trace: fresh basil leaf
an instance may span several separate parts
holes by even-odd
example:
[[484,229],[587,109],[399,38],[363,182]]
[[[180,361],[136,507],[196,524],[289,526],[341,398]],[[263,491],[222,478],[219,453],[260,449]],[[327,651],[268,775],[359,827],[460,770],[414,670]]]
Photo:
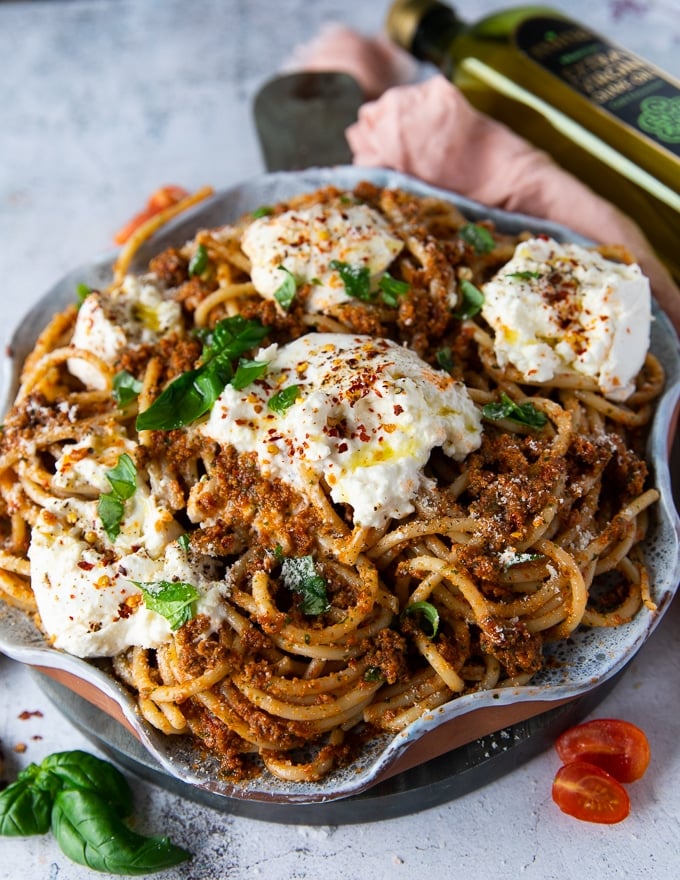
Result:
[[8,785],[0,794],[0,836],[28,836],[47,833],[50,828],[50,821],[52,806],[55,794],[47,787],[38,787],[33,784],[32,780],[20,777],[14,782]]
[[541,428],[547,423],[547,416],[530,402],[519,404],[515,403],[506,393],[502,391],[500,402],[489,403],[482,407],[482,413],[484,417],[491,420],[508,419],[533,428]]
[[441,368],[450,373],[453,371],[454,363],[452,353],[450,347],[445,347],[436,351],[435,357],[438,364]]
[[268,408],[275,412],[281,414],[293,405],[296,401],[299,395],[300,390],[298,385],[290,385],[273,395],[268,401]]
[[218,355],[225,355],[233,360],[250,350],[260,343],[270,330],[257,320],[247,319],[240,315],[234,315],[221,320],[213,328],[208,347],[203,356],[204,362]]
[[461,239],[473,247],[474,251],[478,254],[488,253],[496,248],[496,243],[494,238],[487,228],[473,223],[467,223],[460,227],[458,234]]
[[136,489],[137,483],[136,479],[137,475],[136,467],[132,459],[127,453],[123,453],[119,457],[115,467],[104,473],[112,488],[114,496],[121,500],[125,500],[132,497]]
[[364,681],[368,683],[373,683],[378,682],[384,680],[384,675],[381,668],[377,666],[369,666],[366,670],[363,677]]
[[124,407],[136,400],[143,387],[143,383],[127,371],[123,370],[115,375],[113,379],[113,387],[112,394],[115,401],[119,407]]
[[42,770],[48,771],[58,779],[63,788],[89,789],[97,793],[123,817],[131,814],[133,809],[133,799],[130,787],[124,775],[111,763],[82,750],[71,750],[51,754],[44,759],[40,766]]
[[167,837],[145,837],[133,831],[125,825],[115,810],[103,797],[92,789],[62,790],[56,797],[52,811],[51,822],[54,835],[64,854],[73,861],[95,870],[118,875],[143,875],[169,868],[190,858],[192,854],[173,844]]
[[268,362],[264,361],[250,360],[241,359],[234,375],[230,383],[235,390],[241,390],[265,374],[268,368]]
[[77,307],[80,308],[80,307],[88,296],[92,293],[92,288],[86,284],[81,282],[77,285],[76,289],[77,301]]
[[257,219],[273,214],[273,208],[270,206],[264,205],[252,212],[252,218]]
[[221,320],[204,340],[203,364],[197,368],[183,373],[172,381],[148,408],[138,415],[136,422],[137,430],[172,430],[191,424],[209,411],[227,384],[234,376],[233,362],[242,354],[254,347],[267,335],[268,329],[259,322],[237,315]]
[[120,533],[120,527],[124,514],[124,502],[119,499],[112,493],[106,493],[100,495],[98,502],[97,512],[105,532],[111,541],[114,542]]
[[429,625],[429,632],[426,634],[429,639],[433,639],[437,634],[439,626],[439,614],[435,606],[425,600],[408,604],[403,611],[403,615],[408,616],[422,616]]
[[229,359],[215,359],[205,366],[182,374],[170,383],[153,403],[137,417],[136,424],[137,430],[173,430],[192,423],[208,412],[219,396],[233,374]]
[[190,537],[188,533],[183,533],[177,540],[177,542],[183,551],[186,553],[190,550]]
[[274,298],[284,311],[288,311],[295,297],[297,290],[297,283],[293,274],[283,265],[279,265],[277,268],[285,273],[284,279],[274,293]]
[[188,273],[190,277],[202,275],[207,269],[209,262],[208,252],[204,244],[199,244],[191,258],[188,267]]
[[526,562],[534,561],[542,558],[542,554],[532,553],[526,552],[528,553],[516,553],[513,558],[505,563],[503,567],[505,571],[514,566],[522,564]]
[[379,284],[382,299],[385,304],[392,307],[397,307],[399,303],[399,298],[408,294],[411,288],[409,283],[394,278],[386,271],[381,278]]
[[370,302],[375,298],[370,289],[370,274],[368,268],[364,266],[358,267],[354,267],[344,262],[333,259],[330,263],[330,268],[338,272],[348,295],[365,302]]
[[301,595],[301,609],[304,614],[309,616],[322,614],[331,608],[327,598],[326,581],[317,571],[312,556],[293,558],[288,557],[283,559],[281,567],[281,577],[285,587]]
[[540,272],[530,271],[520,271],[506,274],[505,277],[513,279],[524,280],[538,279],[542,277],[542,275]]
[[136,468],[134,462],[127,453],[123,453],[119,457],[115,467],[104,473],[112,487],[112,492],[100,495],[98,503],[98,514],[107,535],[111,541],[115,541],[120,532],[120,527],[124,514],[124,502],[132,496],[136,489]]
[[473,283],[466,279],[461,279],[459,283],[462,299],[461,307],[455,315],[462,320],[468,319],[479,313],[484,303],[484,295]]
[[142,592],[145,606],[150,610],[154,611],[167,619],[174,632],[195,616],[195,603],[200,594],[193,585],[183,582],[172,582],[164,581],[145,583],[134,581]]

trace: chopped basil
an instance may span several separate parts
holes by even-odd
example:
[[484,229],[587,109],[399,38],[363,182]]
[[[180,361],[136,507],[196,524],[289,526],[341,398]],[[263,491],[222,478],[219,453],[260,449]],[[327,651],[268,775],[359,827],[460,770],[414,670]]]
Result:
[[120,532],[120,525],[124,516],[125,508],[125,501],[134,495],[137,484],[136,478],[137,474],[135,463],[126,452],[119,457],[115,467],[104,473],[112,488],[112,492],[100,494],[98,505],[98,514],[104,530],[111,541],[115,541]]
[[154,611],[167,619],[173,631],[177,630],[195,616],[195,603],[199,596],[197,589],[193,585],[183,582],[174,582],[162,581],[147,583],[133,581],[142,592],[145,604],[148,609]]
[[358,267],[352,266],[344,262],[336,260],[330,262],[330,268],[338,272],[348,295],[365,302],[369,302],[373,300],[373,295],[370,289],[370,274],[368,268],[364,266]]
[[189,275],[190,277],[202,275],[207,269],[209,261],[208,253],[205,245],[199,244],[190,260],[188,268]]
[[181,549],[186,553],[189,551],[190,545],[190,537],[188,533],[184,533],[176,540]]
[[92,292],[92,288],[86,284],[81,282],[77,285],[76,289],[78,308],[82,305],[85,300]]
[[111,493],[100,494],[97,510],[99,518],[106,533],[111,541],[115,541],[120,532],[120,527],[124,514],[125,507],[124,502],[117,498]]
[[[191,424],[209,411],[227,384],[234,379],[234,361],[242,354],[251,349],[265,337],[268,331],[259,321],[244,319],[240,314],[219,321],[211,333],[204,337],[203,362],[199,367],[182,374],[170,383],[148,409],[138,415],[136,422],[137,430],[171,430]],[[254,378],[253,371],[247,369],[248,374]]]
[[461,239],[473,247],[474,251],[479,254],[487,253],[493,250],[496,246],[495,240],[489,230],[482,226],[472,223],[467,223],[460,227],[458,234]]
[[429,639],[433,639],[437,634],[439,626],[439,614],[435,606],[426,601],[419,601],[407,605],[402,613],[407,616],[421,616],[429,625],[430,632],[426,634]]
[[454,367],[454,363],[452,353],[450,347],[445,347],[436,351],[435,357],[438,364],[441,368],[450,373],[451,373]]
[[542,277],[542,275],[540,272],[530,271],[519,271],[511,273],[507,273],[505,277],[513,279],[524,280],[538,279]]
[[278,392],[269,399],[268,406],[271,410],[278,413],[282,413],[292,406],[297,399],[300,390],[298,385],[290,385]]
[[274,298],[284,311],[288,311],[295,297],[297,290],[297,283],[294,275],[283,265],[279,265],[277,268],[285,273],[285,278],[281,284],[274,293]]
[[508,419],[533,428],[541,428],[547,423],[547,416],[530,402],[519,404],[515,403],[506,393],[501,392],[501,401],[487,404],[482,407],[482,413],[484,417],[491,420]]
[[542,558],[542,554],[531,553],[527,552],[528,553],[516,553],[511,560],[507,561],[504,565],[504,570],[508,570],[511,567]]
[[312,556],[293,558],[287,557],[282,560],[281,567],[281,578],[286,588],[301,595],[301,610],[306,615],[319,615],[329,610],[330,606],[327,596],[327,582],[317,571]]
[[252,212],[252,218],[257,219],[273,214],[273,209],[271,206],[263,205]]
[[462,302],[461,307],[455,315],[462,320],[468,319],[479,313],[484,303],[484,295],[473,283],[466,279],[461,279],[459,285],[462,297]]
[[399,302],[399,298],[408,294],[411,288],[409,283],[394,278],[386,271],[382,277],[379,284],[382,299],[385,304],[392,307],[397,307]]
[[120,407],[124,407],[136,400],[143,387],[142,382],[127,371],[123,370],[115,375],[113,379],[113,387],[112,394],[115,401]]
[[113,493],[123,501],[133,496],[136,489],[136,480],[137,472],[135,464],[131,458],[126,452],[119,456],[118,461],[115,467],[107,471],[105,475],[112,487]]
[[373,683],[378,682],[384,680],[384,675],[381,668],[378,666],[369,666],[366,670],[363,677],[367,683]]
[[133,812],[132,792],[125,777],[112,764],[84,751],[75,750],[50,754],[38,765],[30,763],[0,795],[0,836],[28,836],[47,833],[51,829],[58,844],[68,858],[95,870],[118,875],[145,875],[171,867],[189,858],[191,854],[175,845],[166,837],[145,837],[131,830],[122,820]]

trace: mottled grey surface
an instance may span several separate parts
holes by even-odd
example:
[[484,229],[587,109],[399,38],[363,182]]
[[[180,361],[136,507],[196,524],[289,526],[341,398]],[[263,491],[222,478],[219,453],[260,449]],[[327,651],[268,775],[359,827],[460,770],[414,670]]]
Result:
[[[278,70],[295,45],[311,38],[325,21],[339,20],[371,33],[379,29],[388,2],[361,0],[47,0],[40,2],[0,2],[0,340],[4,346],[21,315],[66,271],[110,247],[112,234],[160,183],[177,182],[192,188],[208,183],[221,188],[261,172],[262,166],[251,118],[251,100],[258,86]],[[680,756],[677,707],[680,701],[679,607],[676,601],[658,630],[596,714],[625,717],[648,730],[654,760],[645,778],[631,787],[632,815],[622,824],[611,828],[577,823],[557,811],[550,798],[550,785],[559,761],[551,751],[523,764],[508,776],[463,798],[410,817],[346,827],[320,827],[274,824],[230,816],[189,802],[134,778],[137,827],[145,833],[164,833],[196,853],[192,862],[158,876],[202,880],[261,878],[268,880],[374,880],[455,875],[473,880],[496,876],[538,880],[624,877],[669,880],[676,877],[680,830]],[[0,656],[0,737],[6,757],[6,778],[13,778],[21,767],[55,750],[92,746],[48,701],[22,666]],[[553,4],[680,75],[680,3],[676,0],[571,0]],[[0,880],[83,880],[96,875],[67,861],[48,835],[28,841],[4,839],[0,842]],[[459,0],[458,9],[470,18],[509,4],[503,0]],[[22,710],[43,713],[20,720]],[[27,745],[24,754],[13,751],[18,743]]]

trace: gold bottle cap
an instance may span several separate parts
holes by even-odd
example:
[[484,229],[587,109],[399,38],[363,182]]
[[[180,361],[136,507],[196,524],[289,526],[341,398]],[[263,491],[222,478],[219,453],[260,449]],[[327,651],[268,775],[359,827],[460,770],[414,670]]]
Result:
[[432,7],[440,4],[435,0],[396,0],[390,7],[386,20],[386,31],[388,36],[398,45],[405,49],[410,50],[418,27],[424,14]]

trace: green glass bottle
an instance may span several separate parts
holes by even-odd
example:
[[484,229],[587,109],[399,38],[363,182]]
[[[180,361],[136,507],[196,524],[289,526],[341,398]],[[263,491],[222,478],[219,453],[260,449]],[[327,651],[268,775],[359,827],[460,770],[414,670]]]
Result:
[[522,6],[498,12],[472,24],[462,21],[451,7],[436,0],[396,0],[389,9],[386,28],[392,39],[420,59],[434,63],[457,85],[475,107],[502,122],[553,156],[556,161],[636,220],[676,278],[680,279],[680,83],[634,54],[618,46],[561,13],[544,6]]

